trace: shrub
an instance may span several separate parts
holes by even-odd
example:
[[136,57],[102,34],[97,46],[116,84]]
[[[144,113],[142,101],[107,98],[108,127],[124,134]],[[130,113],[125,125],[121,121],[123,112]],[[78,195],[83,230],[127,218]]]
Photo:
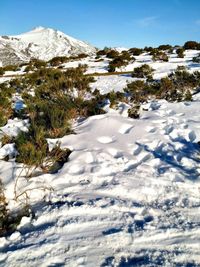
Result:
[[138,119],[140,116],[139,112],[140,106],[138,105],[133,106],[132,108],[128,109],[128,117],[135,119]]
[[1,136],[1,145],[3,146],[7,144],[12,143],[14,141],[13,138],[14,137],[11,137],[5,134],[5,136],[4,134],[2,138]]
[[30,216],[31,214],[30,207],[26,205],[15,213],[11,214],[11,213],[8,208],[8,203],[4,193],[4,189],[1,180],[0,181],[0,237],[10,234],[16,230],[23,216]]
[[[113,59],[113,60],[109,62],[108,68],[108,72],[113,72],[117,69],[115,68],[121,68],[119,67],[126,66],[128,64],[128,60],[124,58],[127,58],[123,56],[119,56]],[[130,58],[129,59],[130,61]]]
[[103,102],[108,99],[109,99],[110,103],[110,107],[113,108],[120,102],[118,101],[124,101],[124,93],[120,92],[116,92],[112,91],[108,93],[103,95],[102,98]]
[[12,108],[11,107],[11,102],[7,96],[4,96],[2,92],[0,90],[0,127],[4,126],[9,118],[12,116],[13,112]]
[[168,44],[166,45],[161,45],[157,47],[158,50],[162,50],[166,51],[167,50],[168,51],[173,49],[174,48],[170,45]]
[[134,81],[126,85],[128,86],[123,90],[130,96],[132,102],[137,103],[141,103],[145,101],[146,100],[149,88],[148,84],[141,80],[136,80],[138,81]]
[[153,62],[154,61],[158,61],[156,60],[167,62],[168,61],[168,57],[166,53],[162,51],[158,50],[154,50],[156,51],[151,52]]
[[130,52],[123,50],[125,51],[122,51],[119,57],[123,60],[126,61],[130,61],[132,59],[129,53]]
[[143,49],[137,48],[131,48],[127,51],[129,51],[129,53],[135,56],[138,56],[143,53]]
[[185,42],[185,43],[183,47],[185,49],[189,49],[196,50],[200,49],[200,43],[199,43],[195,41],[189,41]]
[[70,59],[68,57],[64,56],[58,56],[56,57],[55,57],[48,61],[48,63],[52,66],[57,66],[64,63],[68,62]]
[[132,77],[141,78],[153,79],[152,78],[153,70],[149,65],[145,64],[144,64],[140,67],[138,67],[134,68],[133,72],[132,73]]
[[144,47],[144,51],[149,52],[151,52],[155,50],[155,48],[151,47],[146,47],[148,46]]
[[178,65],[176,71],[187,71],[187,67],[183,65]]
[[200,63],[200,53],[198,56],[194,57],[193,57],[192,61],[195,63]]
[[1,76],[5,74],[5,72],[3,68],[1,66],[0,69],[0,74]]
[[34,123],[31,123],[30,127],[28,132],[20,132],[18,136],[17,136],[15,140],[16,148],[18,153],[16,158],[16,162],[22,163],[29,167],[33,167],[37,168],[39,167],[45,172],[55,173],[59,169],[62,167],[67,160],[72,151],[68,149],[61,150],[60,145],[56,145],[53,150],[49,151],[47,142],[44,136],[44,129],[35,125]]
[[0,236],[2,236],[7,232],[8,216],[9,218],[7,206],[8,204],[6,200],[6,198],[4,194],[4,191],[3,186],[1,180],[0,181]]
[[182,48],[178,48],[176,51],[178,57],[180,58],[184,58],[184,49]]
[[77,59],[82,59],[87,57],[88,55],[84,53],[80,53],[82,54],[78,54]]
[[107,54],[111,49],[112,48],[104,47],[104,49],[97,51],[96,55],[99,56],[103,56],[107,55]]
[[187,90],[185,94],[184,99],[186,101],[192,101],[192,95],[190,91],[191,90]]
[[116,67],[113,63],[109,63],[108,68],[108,72],[115,72]]
[[27,165],[28,166],[34,166],[38,167],[42,165],[45,158],[46,158],[48,149],[48,145],[46,140],[44,137],[44,129],[41,127],[36,126],[35,124],[31,123],[30,127],[28,132],[20,132],[16,138],[15,141],[16,148],[18,153],[16,157],[16,162],[23,163]]
[[60,144],[58,144],[48,153],[48,157],[45,160],[44,165],[43,163],[42,169],[44,172],[53,174],[58,172],[68,160],[69,157],[72,151],[71,150],[67,148],[63,149],[60,148]]
[[18,65],[8,65],[4,67],[3,66],[4,71],[15,71],[19,70],[19,69]]
[[171,92],[172,93],[174,89],[174,85],[171,79],[168,78],[170,77],[164,77],[166,78],[162,78],[160,81],[160,89],[159,91],[160,95],[159,93],[160,98],[167,99],[165,100],[170,100],[171,96]]
[[36,59],[31,59],[29,63],[30,67],[31,65],[32,67],[37,69],[44,68],[47,66],[47,62],[46,62],[42,60]]
[[111,50],[105,55],[109,58],[115,58],[119,56],[119,52],[115,50]]
[[170,75],[170,77],[172,80],[175,86],[178,90],[183,91],[186,89],[191,89],[197,87],[199,83],[198,78],[197,79],[196,74],[198,77],[198,73],[195,74],[195,73],[192,74],[185,70],[178,70],[178,68],[175,72]]

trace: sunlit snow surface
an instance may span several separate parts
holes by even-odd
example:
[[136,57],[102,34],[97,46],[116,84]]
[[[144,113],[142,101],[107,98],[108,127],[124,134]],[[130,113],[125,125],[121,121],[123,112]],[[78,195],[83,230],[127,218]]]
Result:
[[[91,117],[74,125],[75,134],[66,136],[60,139],[62,147],[68,147],[73,151],[68,162],[64,166],[59,173],[52,175],[48,174],[29,179],[18,179],[18,192],[33,188],[29,197],[36,215],[32,218],[24,217],[16,232],[10,236],[0,239],[0,266],[120,266],[200,266],[200,148],[197,142],[200,141],[200,94],[195,94],[193,102],[169,103],[163,100],[152,101],[141,108],[141,117],[138,121],[127,117],[128,105],[121,104],[117,111],[108,108],[108,113]],[[0,160],[0,176],[5,185],[6,195],[10,201],[10,209],[17,205],[13,199],[14,180],[21,171],[20,166],[11,161],[7,162]],[[103,93],[112,90],[122,90],[126,85],[126,80],[131,81],[132,77],[120,75],[115,77],[103,76],[97,78],[96,84],[91,84],[94,89],[99,88]],[[155,70],[157,76],[165,75],[179,64],[188,66],[191,71],[200,68],[187,59],[194,55],[189,51],[185,59],[177,59],[172,57],[169,63],[150,63]],[[27,122],[16,120],[10,121],[3,129],[7,134],[15,135],[21,126],[26,131]],[[0,148],[0,155],[15,149],[11,146]],[[51,147],[57,140],[48,139]],[[103,68],[102,64],[93,68]]]

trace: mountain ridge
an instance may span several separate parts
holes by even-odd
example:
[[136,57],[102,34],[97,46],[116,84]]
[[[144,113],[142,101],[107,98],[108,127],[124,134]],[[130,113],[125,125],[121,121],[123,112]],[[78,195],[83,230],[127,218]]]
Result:
[[84,42],[80,40],[74,38],[58,30],[55,30],[51,28],[47,28],[39,26],[29,31],[18,35],[4,36],[0,36],[0,65],[17,64],[21,62],[26,62],[33,58],[44,60],[49,60],[56,56],[66,56],[77,55],[83,53],[89,54],[90,55],[95,53],[96,49],[95,47]]

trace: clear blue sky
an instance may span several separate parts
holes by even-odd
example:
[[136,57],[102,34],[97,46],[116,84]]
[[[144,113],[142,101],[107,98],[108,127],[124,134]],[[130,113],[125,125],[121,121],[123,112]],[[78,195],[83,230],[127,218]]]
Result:
[[200,0],[0,0],[0,35],[13,35],[28,31],[37,26],[51,27],[62,31],[74,37],[88,42],[98,47],[111,46],[136,47],[151,46],[155,46],[168,43],[173,44],[182,44],[188,40],[193,40],[200,41]]

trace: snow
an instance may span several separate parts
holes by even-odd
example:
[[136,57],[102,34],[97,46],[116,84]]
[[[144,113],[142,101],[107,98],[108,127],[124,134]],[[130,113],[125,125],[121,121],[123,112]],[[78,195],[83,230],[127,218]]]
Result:
[[176,69],[178,65],[179,66],[185,66],[191,70],[192,71],[200,70],[200,64],[191,62],[192,58],[198,55],[200,51],[190,50],[186,50],[185,53],[185,57],[183,58],[177,58],[177,54],[170,54],[169,57],[169,61],[167,62],[153,62],[152,60],[152,56],[151,56],[146,53],[144,53],[138,56],[135,56],[136,61],[133,62],[124,67],[117,69],[119,71],[133,71],[134,67],[139,67],[144,64],[147,64],[155,70],[153,77],[155,79],[159,79],[166,76]]
[[[6,161],[0,160],[0,176],[5,187],[5,192],[11,211],[24,205],[26,199],[23,191],[28,195],[34,214],[29,217],[24,215],[16,231],[9,236],[0,238],[0,266],[92,266],[155,266],[200,266],[200,197],[200,147],[198,143],[200,139],[200,92],[194,96],[194,102],[169,103],[164,100],[152,100],[141,106],[141,119],[132,119],[127,116],[128,104],[120,103],[117,110],[112,110],[107,104],[106,114],[90,117],[73,125],[75,133],[59,139],[47,139],[50,147],[59,140],[63,149],[69,147],[72,151],[69,160],[57,174],[43,174],[27,179],[22,176],[23,172],[22,165],[15,163],[13,159]],[[96,82],[91,84],[93,91],[96,87],[103,93],[122,90],[128,82],[133,80],[130,75],[122,75],[96,77]],[[192,71],[200,67],[192,65],[190,60],[196,52],[187,50],[185,59],[178,59],[172,55],[169,62],[161,63],[148,62],[156,70],[155,77],[162,77],[175,68],[178,64],[185,65]],[[19,130],[27,131],[28,121],[15,119],[8,121],[7,125],[1,128],[3,132],[11,136],[16,136]],[[106,70],[106,60],[96,63],[93,57],[81,60],[90,66],[88,71]],[[0,158],[15,152],[13,144],[8,144],[0,148]],[[142,55],[131,65],[126,67],[130,69],[150,60],[148,55]],[[79,62],[69,62],[64,67],[71,67]],[[15,186],[18,195],[22,194],[16,203]],[[16,95],[15,102],[20,101],[20,97]],[[40,28],[35,32],[40,32],[44,30]]]
[[126,87],[127,83],[131,83],[129,82],[136,80],[133,78],[131,78],[131,76],[127,74],[121,74],[123,75],[109,76],[100,76],[94,79],[97,80],[93,83],[91,85],[92,90],[98,89],[100,92],[101,93],[105,93],[105,94],[111,91],[112,90],[116,92],[119,91],[124,91],[122,90]]
[[[26,181],[19,181],[19,189],[23,184],[23,190],[39,185],[38,189],[29,195],[33,202],[46,197],[47,204],[36,210],[35,218],[23,217],[17,231],[2,241],[1,252],[4,266],[13,266],[27,264],[31,266],[39,265],[44,266],[95,266],[100,266],[111,257],[116,265],[123,261],[123,257],[133,259],[140,256],[148,255],[151,262],[156,262],[162,255],[165,262],[185,264],[190,260],[200,265],[199,244],[199,230],[198,226],[200,221],[199,211],[200,169],[200,160],[197,154],[198,148],[197,142],[200,137],[199,100],[188,104],[182,103],[169,103],[160,99],[154,109],[149,104],[149,111],[143,111],[141,120],[134,120],[126,117],[111,109],[104,115],[94,116],[75,126],[76,135],[69,135],[60,139],[62,147],[69,147],[74,148],[69,160],[57,175],[42,175]],[[12,162],[7,162],[7,168],[4,162],[0,161],[2,177],[8,177]],[[7,182],[7,197],[12,199],[11,190],[14,181],[11,177]],[[50,186],[55,190],[44,192],[43,185]]]

